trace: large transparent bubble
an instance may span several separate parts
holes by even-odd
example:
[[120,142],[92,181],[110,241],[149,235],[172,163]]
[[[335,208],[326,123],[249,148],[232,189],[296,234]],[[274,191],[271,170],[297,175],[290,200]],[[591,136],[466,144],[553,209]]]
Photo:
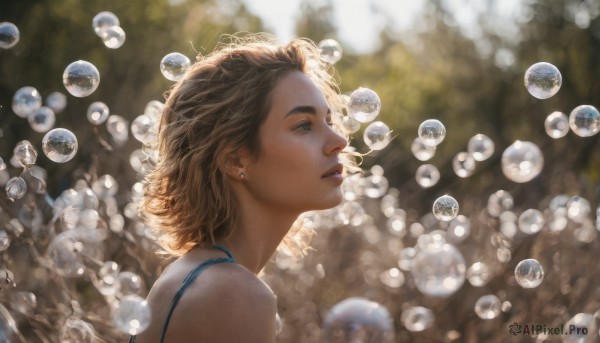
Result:
[[47,250],[47,255],[53,264],[54,269],[61,275],[67,277],[81,277],[85,273],[88,263],[93,265],[97,261],[101,261],[103,252],[102,240],[103,238],[99,230],[75,228],[58,234],[50,243]]
[[470,176],[474,173],[476,166],[476,162],[472,155],[466,152],[458,152],[453,159],[452,166],[455,173],[458,177],[465,178]]
[[519,183],[524,183],[533,179],[542,171],[544,163],[544,158],[541,151],[538,146],[530,142],[518,140],[504,150],[501,161],[503,174],[510,180]]
[[109,116],[110,112],[108,107],[105,103],[101,102],[94,102],[89,105],[87,112],[87,118],[89,122],[95,125],[99,125],[105,122]]
[[436,150],[436,146],[426,145],[420,137],[416,137],[413,141],[411,147],[411,151],[416,158],[421,161],[426,161],[432,158],[435,154]]
[[100,37],[109,29],[115,26],[121,26],[118,17],[114,13],[107,11],[102,11],[95,15],[92,21],[92,25],[96,34]]
[[319,42],[318,46],[320,50],[321,59],[326,62],[333,65],[341,59],[342,55],[342,48],[340,44],[336,40],[330,39],[325,39]]
[[418,249],[412,263],[411,272],[417,287],[423,294],[436,297],[447,297],[456,292],[463,284],[465,280],[466,267],[464,258],[462,254],[454,245],[446,243],[429,244],[427,249]]
[[432,326],[435,320],[435,316],[433,312],[429,309],[421,306],[417,306],[413,307],[410,307],[402,311],[401,317],[400,319],[402,323],[406,328],[408,330],[412,332],[418,332],[423,331],[427,329]]
[[440,144],[444,139],[446,134],[446,130],[444,125],[439,120],[433,119],[428,119],[421,123],[418,129],[418,135],[423,143],[429,146],[436,146]]
[[529,93],[533,96],[539,99],[548,99],[558,92],[562,83],[562,77],[560,71],[552,64],[545,62],[539,62],[529,67],[525,73],[524,80],[525,85]]
[[103,32],[100,36],[105,46],[111,49],[117,49],[121,47],[124,43],[126,39],[126,35],[123,29],[119,26],[113,26],[103,31]]
[[493,319],[497,317],[501,312],[502,306],[502,302],[496,295],[490,294],[482,296],[476,301],[475,305],[474,310],[478,317],[482,319]]
[[475,161],[482,161],[486,160],[493,155],[495,149],[495,145],[493,141],[487,136],[483,134],[476,134],[469,140],[467,149],[469,153]]
[[66,108],[67,104],[67,98],[63,93],[59,92],[51,92],[46,98],[46,106],[53,110],[55,114],[56,113],[60,113]]
[[69,130],[62,128],[57,128],[46,133],[42,140],[42,147],[45,154],[52,161],[59,163],[64,163],[70,161],[75,155],[78,148],[78,144],[76,136]]
[[378,121],[370,124],[364,131],[363,138],[366,144],[373,150],[381,150],[385,148],[389,143],[391,139],[389,126],[382,122]]
[[100,82],[100,75],[98,69],[92,64],[90,62],[79,60],[68,65],[63,74],[63,83],[68,92],[74,96],[79,97],[86,97],[93,93],[97,88]]
[[0,48],[4,49],[8,49],[13,47],[19,42],[20,38],[20,34],[19,30],[15,24],[8,22],[0,22]]
[[415,174],[415,178],[417,182],[420,186],[424,188],[428,188],[434,186],[440,179],[440,173],[437,167],[431,164],[425,164],[418,167]]
[[535,209],[528,209],[521,214],[518,219],[518,223],[519,229],[523,232],[527,234],[534,234],[540,231],[543,227],[545,223],[543,214],[539,210]]
[[456,199],[451,196],[447,195],[443,195],[435,200],[433,204],[432,211],[433,215],[440,221],[449,221],[453,219],[458,215],[459,211],[459,204]]
[[41,96],[38,91],[33,87],[27,86],[21,88],[16,91],[13,97],[12,102],[12,108],[14,113],[23,118],[27,118],[31,114],[33,113],[42,106],[42,100]]
[[541,265],[537,260],[533,259],[526,259],[519,262],[515,268],[514,274],[516,281],[521,287],[526,288],[534,288],[540,285],[544,278],[544,271]]
[[113,323],[117,329],[126,334],[132,335],[136,335],[144,331],[150,325],[151,313],[150,308],[144,299],[137,295],[128,295],[123,297],[114,311],[113,316]]
[[180,81],[190,67],[191,63],[189,58],[182,54],[177,52],[173,52],[168,54],[164,56],[160,63],[160,70],[164,77],[171,81]]
[[50,107],[42,106],[37,110],[33,113],[28,116],[28,121],[32,129],[37,132],[41,133],[46,132],[54,126],[56,118],[55,113]]
[[347,106],[348,114],[361,123],[365,123],[373,121],[379,113],[381,108],[381,101],[377,93],[370,89],[361,87],[352,92],[350,96],[349,102]]
[[545,130],[548,135],[552,138],[556,139],[564,137],[569,131],[569,120],[567,116],[563,113],[558,111],[555,111],[548,115],[544,123]]
[[596,134],[600,131],[600,114],[598,110],[593,106],[587,105],[581,105],[572,110],[569,116],[569,124],[571,128],[575,134],[581,137],[588,137],[592,136]]
[[92,343],[96,339],[93,326],[89,323],[82,320],[78,318],[69,318],[65,323],[60,331],[59,336],[60,343]]
[[365,343],[390,343],[394,342],[394,327],[389,313],[386,308],[377,303],[361,297],[355,297],[346,299],[338,303],[331,308],[326,315],[323,327],[323,337],[326,342],[352,342],[359,341]]

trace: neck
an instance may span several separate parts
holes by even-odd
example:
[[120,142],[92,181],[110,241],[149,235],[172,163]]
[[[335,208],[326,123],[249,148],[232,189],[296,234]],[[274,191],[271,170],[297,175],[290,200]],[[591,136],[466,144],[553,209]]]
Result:
[[269,260],[297,218],[300,213],[287,213],[275,210],[270,206],[262,206],[258,203],[251,203],[243,202],[239,212],[238,223],[232,231],[230,236],[216,241],[216,243],[227,247],[232,253],[237,262],[256,274],[259,273]]

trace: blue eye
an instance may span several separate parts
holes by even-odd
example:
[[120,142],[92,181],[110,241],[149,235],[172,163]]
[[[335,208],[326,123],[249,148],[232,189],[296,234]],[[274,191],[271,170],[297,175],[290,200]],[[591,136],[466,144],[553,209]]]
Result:
[[296,130],[297,129],[305,131],[310,131],[312,128],[312,124],[309,122],[303,122],[296,126]]

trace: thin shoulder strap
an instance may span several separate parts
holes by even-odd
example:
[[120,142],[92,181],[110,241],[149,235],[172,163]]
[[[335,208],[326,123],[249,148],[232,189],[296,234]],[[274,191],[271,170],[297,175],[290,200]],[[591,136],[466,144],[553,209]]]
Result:
[[236,263],[235,259],[234,259],[232,254],[225,247],[218,245],[213,245],[213,247],[226,253],[228,257],[226,258],[213,258],[205,261],[201,263],[192,270],[186,277],[183,281],[181,286],[175,295],[173,299],[170,307],[164,324],[162,329],[159,342],[163,343],[167,328],[174,310],[184,292],[189,286],[197,277],[204,269],[211,265],[219,263]]

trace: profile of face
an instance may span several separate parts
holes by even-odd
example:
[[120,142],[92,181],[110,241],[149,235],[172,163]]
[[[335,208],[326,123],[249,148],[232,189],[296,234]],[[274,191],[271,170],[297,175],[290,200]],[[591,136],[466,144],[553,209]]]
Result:
[[259,132],[260,144],[259,154],[248,163],[245,169],[247,177],[245,184],[252,196],[259,201],[287,212],[301,212],[331,208],[339,204],[342,200],[341,184],[343,180],[342,173],[343,169],[340,159],[340,154],[347,144],[346,139],[337,133],[331,125],[331,112],[327,102],[319,89],[305,73],[298,71],[289,71],[280,78],[271,93],[271,108]]

